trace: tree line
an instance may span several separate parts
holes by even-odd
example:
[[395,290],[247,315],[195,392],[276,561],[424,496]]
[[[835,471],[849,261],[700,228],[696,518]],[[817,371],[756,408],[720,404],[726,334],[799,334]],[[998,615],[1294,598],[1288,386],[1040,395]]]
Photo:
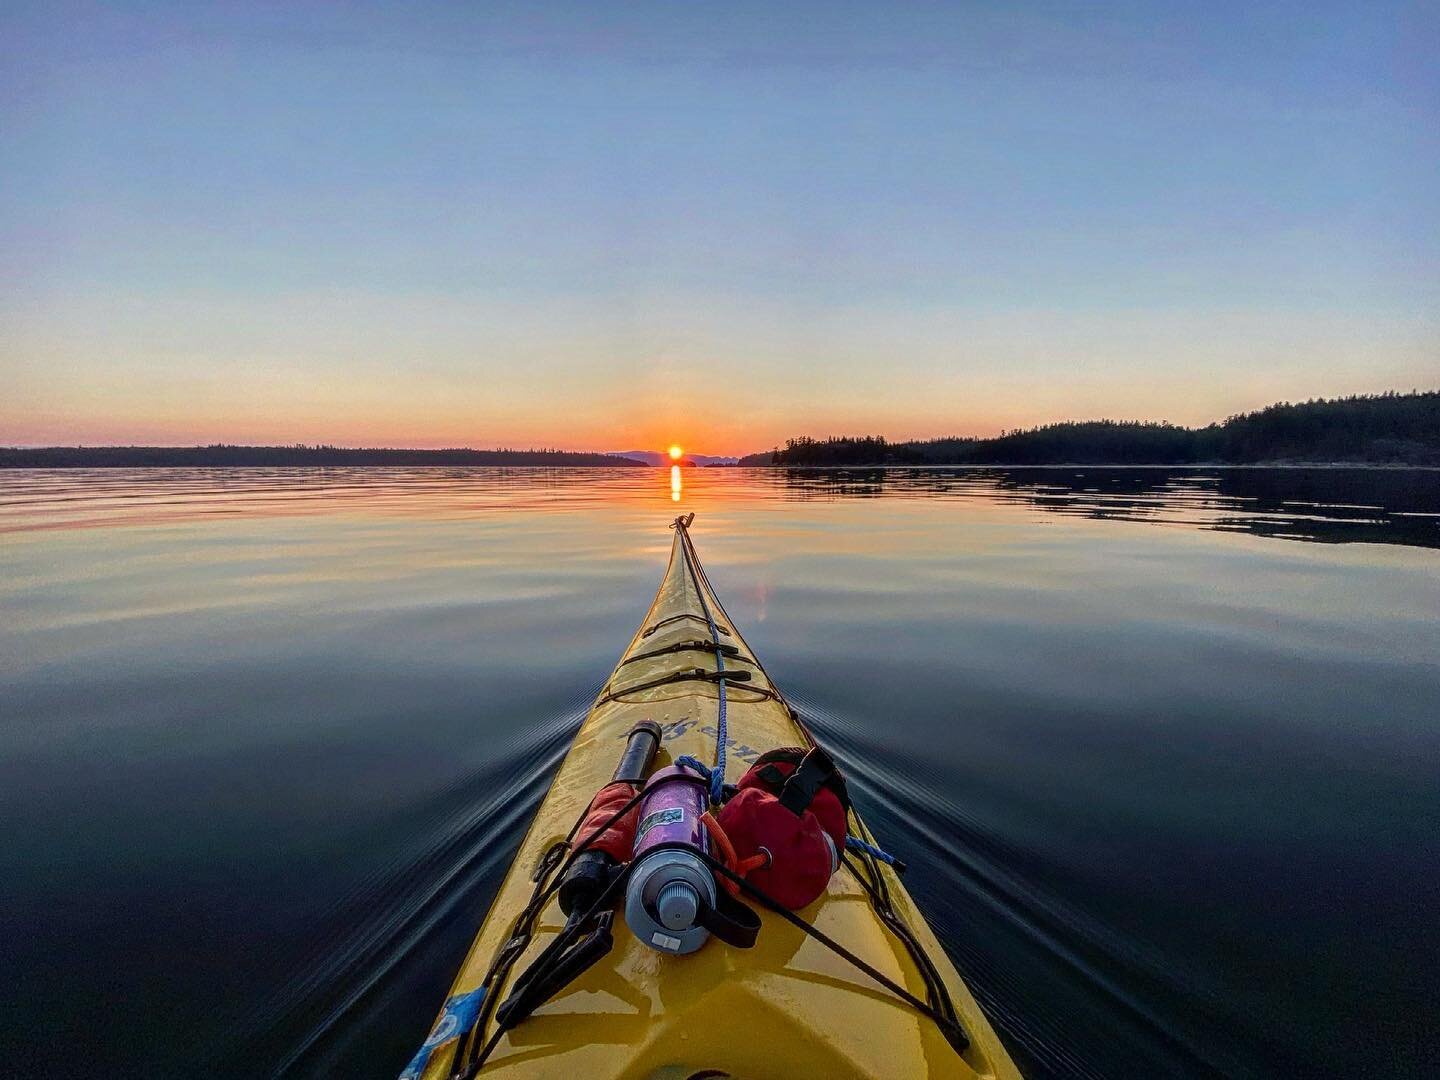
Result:
[[956,437],[890,443],[884,436],[795,438],[767,453],[741,459],[741,465],[774,464],[789,466],[984,464],[1168,464],[1344,461],[1381,464],[1440,465],[1440,391],[1392,393],[1280,403],[1200,428],[1189,428],[1164,422],[1102,420],[1055,423],[989,438]]
[[0,467],[58,468],[67,467],[183,467],[416,466],[436,465],[467,466],[642,467],[644,463],[614,455],[542,449],[515,450],[511,449],[479,450],[465,448],[443,449],[345,448],[326,445],[252,446],[214,444],[194,447],[161,447],[155,446],[0,448]]

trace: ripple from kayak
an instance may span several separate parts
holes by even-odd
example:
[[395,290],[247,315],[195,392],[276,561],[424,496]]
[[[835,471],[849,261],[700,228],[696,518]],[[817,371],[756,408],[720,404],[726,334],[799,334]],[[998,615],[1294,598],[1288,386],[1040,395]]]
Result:
[[[1075,907],[1027,875],[1045,856],[1014,843],[969,812],[920,761],[899,760],[886,748],[881,730],[792,695],[788,697],[817,736],[843,763],[858,805],[880,843],[908,862],[906,885],[971,990],[1028,1077],[1105,1077],[1146,1074],[1162,1060],[1172,1075],[1245,1075],[1252,1068],[1213,1044],[1201,1047],[1177,1030],[1167,1014],[1207,1015],[1220,1010],[1210,993],[1161,954]],[[1079,989],[1076,1006],[1093,1017],[1094,1051],[1075,1048],[1076,1018],[1038,1008],[1036,1002],[1055,996],[1056,977]],[[1036,978],[1048,981],[1045,994],[1032,990]],[[1162,1013],[1150,1005],[1157,999],[1172,1003]],[[1117,1030],[1116,1015],[1127,1016],[1130,1022]]]
[[[562,713],[522,727],[496,742],[494,757],[430,798],[413,833],[425,840],[408,859],[371,875],[334,904],[325,931],[316,937],[306,956],[283,965],[293,969],[293,975],[247,1019],[234,1072],[254,1076],[257,1059],[276,1061],[271,1076],[355,1075],[356,1064],[346,1060],[365,1045],[366,1074],[394,1075],[432,1017],[518,845],[588,709],[593,694],[587,692],[582,702]],[[435,982],[433,994],[385,993],[387,982],[402,980],[415,987],[419,967],[427,968],[418,982]],[[443,936],[462,943],[458,956],[435,940]],[[416,964],[416,957],[427,951],[446,953],[429,964]],[[396,1060],[388,1064],[378,1044],[393,1043]],[[397,1022],[400,1013],[414,1014],[413,1021]]]

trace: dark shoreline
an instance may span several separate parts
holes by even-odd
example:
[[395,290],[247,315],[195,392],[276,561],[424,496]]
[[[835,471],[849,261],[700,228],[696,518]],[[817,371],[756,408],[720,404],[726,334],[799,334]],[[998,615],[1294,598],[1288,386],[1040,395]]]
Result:
[[261,447],[220,445],[200,447],[0,447],[0,468],[194,468],[461,466],[494,466],[582,468],[649,467],[636,459],[597,453],[537,450],[409,449],[375,448],[356,449],[322,446]]
[[[467,458],[419,459],[424,452],[409,452],[388,460],[234,460],[228,461],[83,459],[31,460],[32,451],[0,448],[0,469],[138,469],[197,468],[210,469],[289,468],[485,467],[593,469],[624,468],[669,468],[627,458],[577,454],[553,457],[602,458],[598,461],[492,459],[474,460]],[[699,467],[705,469],[758,469],[767,471],[832,472],[879,470],[894,472],[1077,469],[1136,470],[1363,470],[1381,472],[1422,471],[1440,472],[1440,465],[1396,462],[1338,461],[1292,461],[1164,463],[1078,462],[1058,460],[1051,462],[942,463],[864,463],[813,465],[760,464],[746,465],[720,464]]]
[[1240,465],[1358,462],[1370,465],[1440,465],[1440,389],[1279,403],[1202,427],[1190,428],[1159,421],[1064,421],[984,438],[962,436],[893,442],[881,435],[791,438],[785,446],[741,459],[745,465],[830,466],[868,464],[899,465],[1042,465],[1066,463],[1133,465],[1202,465],[1221,462]]
[[1052,462],[918,463],[885,463],[814,465],[765,464],[738,466],[712,466],[720,468],[751,468],[809,472],[867,470],[923,471],[936,470],[1092,469],[1140,470],[1234,470],[1243,469],[1266,470],[1280,469],[1313,470],[1440,471],[1440,465],[1387,462],[1333,460],[1327,461],[1190,462],[1172,464],[1166,463],[1085,462],[1057,460]]

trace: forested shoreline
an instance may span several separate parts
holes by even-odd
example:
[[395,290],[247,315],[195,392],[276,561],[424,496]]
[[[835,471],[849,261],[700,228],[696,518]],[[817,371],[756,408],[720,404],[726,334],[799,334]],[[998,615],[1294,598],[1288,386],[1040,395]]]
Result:
[[406,466],[459,466],[644,467],[644,463],[615,455],[551,450],[516,450],[349,448],[319,445],[251,446],[216,444],[207,446],[183,447],[134,446],[82,447],[0,448],[0,467],[24,468],[185,467]]
[[848,465],[1029,464],[1156,464],[1338,462],[1399,465],[1440,466],[1440,390],[1360,396],[1274,405],[1196,429],[1159,422],[1101,420],[1057,423],[989,438],[957,437],[892,443],[882,436],[796,437],[775,450],[741,459],[741,465],[827,466]]

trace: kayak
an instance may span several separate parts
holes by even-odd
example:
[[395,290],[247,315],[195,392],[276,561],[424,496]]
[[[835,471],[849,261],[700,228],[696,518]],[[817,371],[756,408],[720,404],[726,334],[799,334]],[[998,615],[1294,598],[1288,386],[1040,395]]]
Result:
[[[402,1075],[403,1080],[498,1075],[509,1077],[835,1077],[1019,1077],[1016,1067],[903,885],[898,868],[848,805],[849,849],[815,901],[793,913],[765,903],[766,894],[717,868],[715,876],[759,923],[747,948],[712,939],[680,955],[667,933],[638,935],[616,909],[571,932],[556,883],[578,859],[577,829],[599,791],[619,775],[615,765],[639,731],[654,731],[653,770],[684,774],[680,758],[705,763],[714,771],[697,785],[741,778],[766,752],[778,747],[814,748],[816,743],[730,620],[701,568],[688,529],[692,516],[676,520],[669,564],[655,599],[574,739],[457,976],[431,1033]],[[575,958],[567,966],[554,959],[572,948]]]

